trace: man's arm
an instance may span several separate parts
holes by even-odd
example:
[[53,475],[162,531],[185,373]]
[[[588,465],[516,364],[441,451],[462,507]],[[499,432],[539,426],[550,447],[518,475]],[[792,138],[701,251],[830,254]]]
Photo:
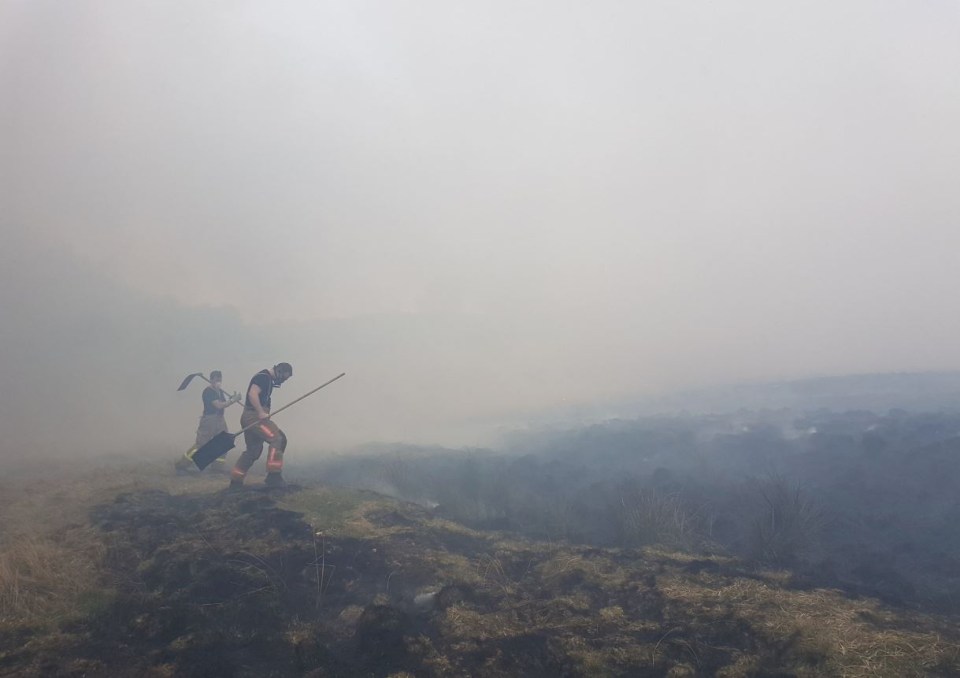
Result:
[[232,401],[222,399],[224,394],[222,390],[218,391],[210,387],[203,392],[203,399],[205,407],[212,406],[213,408],[222,410],[231,404]]
[[259,386],[255,384],[251,384],[248,393],[248,397],[257,413],[259,418],[262,419],[268,418],[269,414],[264,410],[260,402],[260,398],[259,397],[261,390]]
[[[235,396],[237,397],[232,397],[226,400],[217,399],[212,402],[213,406],[217,408],[222,410],[230,406],[234,403],[239,401],[239,396]],[[221,390],[221,396],[225,395]]]

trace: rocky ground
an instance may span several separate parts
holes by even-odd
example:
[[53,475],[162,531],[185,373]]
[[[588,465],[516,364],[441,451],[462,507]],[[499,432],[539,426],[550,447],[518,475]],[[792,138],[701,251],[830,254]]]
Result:
[[0,676],[721,676],[944,676],[960,674],[960,637],[950,620],[926,616],[826,589],[811,589],[788,572],[753,571],[728,558],[698,557],[656,549],[630,550],[592,548],[519,539],[506,534],[472,531],[420,508],[370,493],[316,486],[269,491],[256,484],[238,493],[222,492],[222,479],[172,478],[146,484],[133,469],[127,478],[82,491],[47,481],[10,486],[0,507],[7,517],[0,548]]

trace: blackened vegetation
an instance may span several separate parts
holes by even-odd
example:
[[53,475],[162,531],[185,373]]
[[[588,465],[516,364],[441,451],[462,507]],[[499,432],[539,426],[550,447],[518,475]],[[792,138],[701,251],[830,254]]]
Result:
[[[374,544],[343,538],[324,546],[322,575],[314,531],[298,513],[278,508],[270,494],[255,490],[239,494],[208,497],[174,497],[161,492],[122,496],[95,511],[94,521],[115,536],[109,559],[113,572],[124,580],[117,603],[87,624],[90,641],[75,648],[75,652],[104,661],[103,675],[140,675],[152,667],[174,667],[177,675],[216,676],[253,675],[298,675],[317,669],[320,675],[384,674],[376,668],[383,664],[396,671],[409,664],[403,638],[417,634],[418,622],[399,607],[371,604],[374,597],[386,588],[390,564]],[[354,629],[337,618],[345,608],[356,603],[367,605]]]
[[883,415],[863,411],[798,413],[779,410],[726,415],[615,420],[589,427],[516,436],[509,451],[378,448],[371,457],[340,459],[318,469],[325,481],[374,489],[434,507],[441,514],[476,528],[511,530],[534,538],[619,547],[659,544],[694,553],[728,554],[759,566],[790,567],[801,585],[838,587],[855,594],[877,597],[889,603],[945,613],[960,613],[960,474],[960,414],[913,414],[895,409]]
[[[864,676],[949,675],[958,669],[956,640],[949,629],[928,619],[897,617],[872,603],[854,604],[831,592],[787,592],[782,575],[755,571],[730,558],[692,557],[676,551],[623,549],[533,541],[466,529],[419,507],[361,493],[350,495],[320,488],[268,492],[252,488],[238,494],[172,495],[155,489],[128,493],[93,509],[90,519],[104,543],[103,581],[113,592],[52,629],[14,630],[0,634],[0,675],[97,676],[625,676]],[[283,506],[321,507],[327,513],[298,513]]]
[[759,675],[789,675],[785,667],[820,663],[821,657],[797,654],[790,641],[756,629],[730,606],[715,619],[663,596],[658,580],[682,582],[705,570],[720,578],[739,576],[713,561],[651,560],[639,553],[583,547],[558,548],[520,541],[498,542],[491,536],[446,527],[412,505],[366,511],[372,532],[370,538],[323,537],[322,566],[313,529],[297,513],[279,508],[271,495],[253,490],[239,495],[173,496],[161,491],[143,491],[95,508],[91,520],[109,537],[105,572],[116,594],[88,615],[67,623],[48,643],[16,648],[16,638],[3,638],[0,675],[99,676],[385,676],[404,671],[421,676],[582,676],[595,674],[640,676],[709,675],[748,654]]

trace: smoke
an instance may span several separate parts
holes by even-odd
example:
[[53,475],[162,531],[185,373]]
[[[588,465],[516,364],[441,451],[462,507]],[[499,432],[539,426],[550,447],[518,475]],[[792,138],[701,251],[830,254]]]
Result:
[[415,12],[394,3],[286,3],[281,6],[38,2],[0,5],[0,196],[3,243],[3,411],[8,447],[70,451],[189,444],[198,394],[172,391],[186,373],[222,369],[227,387],[242,390],[253,372],[282,360],[295,364],[295,378],[277,395],[280,404],[345,370],[348,377],[282,416],[293,446],[340,446],[371,439],[483,444],[492,429],[547,410],[727,382],[876,371],[960,368],[960,317],[944,307],[943,291],[957,287],[960,89],[952,66],[960,57],[956,9],[948,3],[816,2],[784,8],[768,3],[489,3],[464,6],[428,1]]
[[[191,307],[131,289],[54,247],[43,247],[26,237],[11,239],[0,255],[0,310],[8,321],[0,329],[3,346],[0,375],[8,386],[0,395],[6,453],[90,455],[101,453],[136,453],[159,448],[173,451],[190,446],[199,409],[202,382],[196,379],[186,392],[175,392],[184,375],[222,369],[225,389],[244,391],[252,374],[283,360],[294,364],[294,377],[274,394],[274,409],[345,370],[348,376],[280,415],[277,422],[287,431],[293,449],[331,449],[377,440],[474,444],[491,440],[490,418],[540,401],[531,381],[517,378],[517,344],[509,328],[492,326],[477,316],[433,315],[375,316],[294,323],[245,321],[235,310],[219,307]],[[236,431],[239,407],[228,409],[228,423]]]
[[0,331],[3,348],[0,377],[6,386],[0,394],[0,413],[6,454],[39,455],[54,453],[84,456],[92,453],[141,452],[146,449],[188,447],[195,418],[186,415],[199,410],[189,395],[174,393],[181,379],[189,372],[210,370],[267,353],[269,342],[245,326],[233,311],[213,308],[186,308],[171,300],[157,299],[120,286],[53,248],[41,248],[22,239],[10,239],[0,254],[0,310],[5,320]]

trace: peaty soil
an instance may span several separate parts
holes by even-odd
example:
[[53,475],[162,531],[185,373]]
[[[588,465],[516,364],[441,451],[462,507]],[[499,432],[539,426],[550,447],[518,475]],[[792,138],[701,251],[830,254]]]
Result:
[[416,506],[366,494],[296,487],[280,491],[250,488],[238,493],[174,494],[157,488],[125,492],[89,510],[86,520],[103,542],[102,585],[76,613],[49,626],[6,626],[0,634],[0,675],[93,676],[672,676],[950,675],[958,669],[955,631],[934,619],[899,617],[874,601],[849,599],[836,592],[794,588],[788,574],[745,571],[732,559],[645,550],[616,550],[543,543],[466,529]]

